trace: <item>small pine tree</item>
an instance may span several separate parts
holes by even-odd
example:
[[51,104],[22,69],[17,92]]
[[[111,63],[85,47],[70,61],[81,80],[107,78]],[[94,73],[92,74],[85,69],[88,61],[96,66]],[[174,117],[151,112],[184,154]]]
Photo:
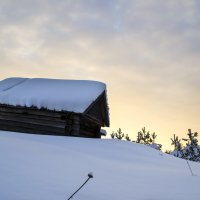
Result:
[[157,136],[154,131],[152,135],[151,133],[152,141],[152,143],[154,143]]
[[197,136],[198,138],[198,133],[196,132],[193,133],[190,128],[189,130],[188,128],[188,139],[182,139],[187,142],[186,145],[186,146],[182,151],[182,158],[189,160],[196,161],[200,162],[200,146],[198,145],[198,141]]
[[115,137],[115,135],[114,130],[111,134],[111,138],[114,139]]
[[149,140],[151,140],[149,131],[148,130],[147,132],[145,127],[141,129],[143,130],[141,131],[139,131],[137,137],[136,143],[147,144],[148,144],[152,141]]
[[184,139],[182,140],[187,141],[187,145],[198,146],[198,139],[195,137],[198,137],[198,133],[196,132],[192,133],[191,129],[188,129],[188,134],[187,134],[189,138],[190,139]]
[[143,130],[141,131],[139,131],[137,136],[136,143],[144,144],[149,146],[158,150],[161,150],[162,146],[163,145],[159,144],[155,143],[155,140],[157,136],[155,133],[155,132],[151,134],[150,133],[148,130],[147,132],[145,127],[141,129]]
[[122,140],[124,137],[125,136],[120,127],[116,132],[115,135],[117,139]]
[[171,152],[171,155],[174,155],[176,157],[182,157],[182,148],[181,139],[177,138],[179,137],[174,134],[173,137],[172,139],[171,137],[171,145],[174,145],[174,151]]
[[166,150],[165,153],[167,154],[171,154],[171,150]]
[[172,143],[170,144],[174,145],[174,151],[171,152],[171,154],[177,157],[183,158],[183,159],[195,161],[200,162],[200,146],[198,145],[198,141],[197,136],[198,138],[198,133],[196,132],[193,133],[190,128],[189,130],[188,128],[188,138],[186,139],[182,139],[182,140],[187,142],[185,147],[182,147],[181,140],[177,138],[179,137],[174,135],[174,138],[171,138]]
[[125,135],[122,131],[120,127],[116,132],[113,131],[111,135],[112,140],[113,139],[118,138],[116,139],[122,140],[125,136]]
[[126,133],[125,138],[127,141],[131,141],[131,140],[128,134],[127,135]]

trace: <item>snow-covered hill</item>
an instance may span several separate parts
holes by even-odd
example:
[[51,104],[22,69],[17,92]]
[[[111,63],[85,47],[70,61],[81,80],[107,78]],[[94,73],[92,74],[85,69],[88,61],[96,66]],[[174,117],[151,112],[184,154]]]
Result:
[[87,184],[73,199],[82,200],[180,200],[198,199],[200,196],[200,163],[190,162],[193,171],[196,176],[191,176],[186,161],[165,154],[146,146],[124,141],[112,140],[87,139],[81,138],[51,136],[33,135],[0,131],[0,200],[66,200],[87,178],[88,172],[93,172],[94,176]]

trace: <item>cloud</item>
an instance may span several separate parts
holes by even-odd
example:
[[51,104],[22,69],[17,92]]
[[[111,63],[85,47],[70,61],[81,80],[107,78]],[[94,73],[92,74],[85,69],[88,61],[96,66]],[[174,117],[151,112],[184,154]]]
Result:
[[107,71],[121,70],[130,73],[138,74],[138,77],[143,76],[151,80],[156,79],[159,81],[165,80],[166,75],[170,76],[174,81],[183,79],[188,72],[192,74],[198,72],[198,57],[200,49],[199,40],[199,33],[200,29],[198,25],[199,19],[198,11],[199,6],[197,1],[166,1],[162,2],[153,0],[149,1],[87,1],[87,3],[80,1],[51,1],[8,1],[1,3],[1,29],[0,34],[1,38],[1,55],[7,59],[7,64],[18,63],[28,63],[38,65],[41,63],[45,66],[58,65],[64,68],[67,64],[78,70],[82,65],[87,72],[88,67],[101,72],[104,67]]

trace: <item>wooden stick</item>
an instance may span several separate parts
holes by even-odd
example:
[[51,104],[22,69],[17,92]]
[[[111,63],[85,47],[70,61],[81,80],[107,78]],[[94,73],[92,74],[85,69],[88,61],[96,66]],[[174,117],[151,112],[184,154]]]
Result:
[[93,177],[92,173],[89,173],[88,176],[87,180],[72,194],[68,199],[69,200],[83,187],[92,177],[93,179]]

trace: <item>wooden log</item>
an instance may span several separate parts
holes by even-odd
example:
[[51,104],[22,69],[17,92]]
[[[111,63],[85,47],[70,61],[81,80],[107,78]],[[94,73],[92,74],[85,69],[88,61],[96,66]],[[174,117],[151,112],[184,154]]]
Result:
[[0,111],[4,112],[8,112],[22,114],[39,115],[53,117],[61,118],[63,115],[67,115],[68,112],[62,111],[58,112],[60,111],[55,111],[43,109],[39,109],[30,107],[31,108],[26,107],[12,106],[4,105],[0,104]]
[[84,120],[84,121],[88,121],[91,125],[91,123],[99,126],[103,126],[103,123],[99,121],[95,118],[91,116],[86,114],[86,115],[83,116]]
[[27,129],[31,129],[40,131],[53,133],[55,132],[55,134],[58,133],[64,134],[65,133],[65,129],[63,126],[63,128],[51,126],[47,126],[36,124],[31,123],[19,122],[8,120],[0,120],[0,125],[7,125],[8,129],[10,125],[11,126],[14,126],[23,128]]
[[80,135],[82,136],[93,137],[96,135],[94,134],[96,133],[92,132],[86,130],[80,129]]
[[95,124],[90,123],[90,124],[82,122],[81,122],[80,126],[82,130],[83,129],[91,131],[95,131],[95,132],[100,130],[101,126],[99,126]]
[[81,126],[80,129],[80,133],[82,134],[86,134],[90,135],[95,138],[100,138],[101,136],[100,131],[100,127],[89,127]]
[[11,115],[2,115],[2,113],[0,113],[0,120],[5,120],[19,122],[25,123],[29,123],[39,125],[51,126],[63,128],[64,128],[66,123],[64,120],[63,122],[43,120],[39,119],[31,118],[24,117],[20,115],[18,116],[14,116],[10,114]]
[[47,116],[38,115],[26,114],[19,113],[7,112],[0,111],[0,116],[10,116],[18,118],[19,117],[23,117],[29,119],[34,119],[38,120],[37,119],[41,120],[50,121],[55,122],[53,121],[64,123],[66,121],[66,117],[65,119],[55,117]]
[[72,135],[72,126],[70,125],[66,125],[65,128],[65,135],[69,136]]
[[80,137],[94,138],[101,138],[101,135],[93,132],[91,132],[84,130],[80,130]]
[[0,129],[6,131],[18,132],[23,133],[37,134],[46,135],[52,135],[61,136],[65,136],[65,133],[57,132],[49,132],[51,131],[46,132],[41,130],[39,130],[28,128],[9,125],[4,124],[0,124]]
[[79,115],[75,115],[74,113],[73,117],[73,121],[71,135],[74,136],[79,136],[80,124],[80,116]]

